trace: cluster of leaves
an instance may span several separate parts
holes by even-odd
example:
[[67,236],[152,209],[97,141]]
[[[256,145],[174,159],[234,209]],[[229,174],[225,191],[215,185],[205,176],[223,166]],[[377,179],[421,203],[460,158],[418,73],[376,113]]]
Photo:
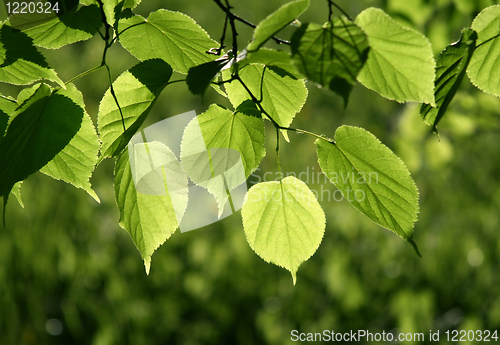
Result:
[[[0,96],[0,190],[5,206],[12,192],[21,204],[20,183],[36,170],[82,189],[99,201],[89,182],[94,169],[104,158],[116,158],[114,186],[117,204],[120,210],[120,225],[129,233],[141,254],[148,272],[153,252],[176,231],[184,212],[176,204],[187,204],[189,196],[169,193],[165,175],[166,168],[182,186],[190,179],[215,195],[221,211],[230,199],[230,191],[245,180],[221,186],[206,185],[190,168],[191,143],[201,138],[207,149],[232,149],[240,154],[246,179],[256,170],[265,154],[265,120],[276,128],[276,152],[278,169],[280,136],[289,141],[287,131],[294,131],[315,137],[319,166],[344,195],[357,191],[362,197],[346,198],[355,208],[379,225],[392,231],[418,249],[412,238],[419,208],[417,188],[403,162],[373,135],[362,128],[343,126],[336,129],[333,139],[289,126],[308,98],[306,81],[329,89],[342,97],[346,107],[352,87],[357,82],[391,100],[422,103],[421,117],[435,131],[466,73],[474,85],[485,92],[500,96],[500,76],[494,65],[500,54],[500,6],[488,7],[476,17],[471,27],[463,30],[460,40],[450,45],[435,60],[429,40],[420,33],[402,26],[380,9],[367,8],[353,20],[332,1],[327,0],[329,15],[325,24],[301,23],[296,19],[309,7],[309,0],[298,0],[285,4],[256,25],[236,15],[227,1],[213,0],[226,16],[220,42],[214,41],[193,19],[182,13],[159,9],[145,18],[132,12],[141,0],[82,0],[54,18],[19,30],[6,21],[0,26],[0,82],[27,86],[16,98]],[[290,270],[295,283],[298,266],[313,255],[322,241],[325,228],[325,215],[315,196],[306,184],[293,176],[276,181],[259,183],[248,190],[242,210],[243,228],[249,244],[262,259]],[[158,142],[144,144],[146,152],[169,164],[158,168],[163,175],[164,195],[149,195],[138,192],[131,170],[128,143],[141,127],[164,88],[176,81],[183,81],[194,95],[202,95],[211,87],[228,99],[234,110],[213,104],[195,119],[201,130],[200,137],[187,125],[179,158],[168,147]],[[90,38],[97,34],[104,40],[103,58],[100,65],[64,83],[35,47],[54,49]],[[101,68],[107,68],[111,85],[104,95],[99,106],[97,131],[86,111],[82,95],[71,82]],[[106,60],[106,51],[117,42],[141,62],[112,80]],[[240,24],[254,29],[253,38],[242,51],[238,49],[237,28]],[[288,25],[297,26],[289,41],[276,37]],[[265,43],[273,40],[289,50],[265,49]],[[209,175],[215,175],[212,156],[204,158]],[[224,53],[226,32],[231,31],[232,47]],[[173,72],[187,75],[185,80],[170,81]],[[231,163],[226,158],[222,171]],[[376,181],[366,177],[377,173]],[[342,15],[332,17],[337,8]]]

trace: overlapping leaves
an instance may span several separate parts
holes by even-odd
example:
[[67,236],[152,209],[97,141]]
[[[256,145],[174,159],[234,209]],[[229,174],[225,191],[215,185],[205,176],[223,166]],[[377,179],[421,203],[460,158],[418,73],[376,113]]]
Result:
[[461,37],[459,41],[448,46],[437,58],[436,78],[435,87],[435,96],[437,108],[426,104],[422,105],[420,112],[424,122],[432,127],[433,131],[436,131],[436,127],[439,122],[445,113],[451,101],[455,95],[465,75],[468,66],[476,46],[477,34],[473,29],[463,29]]
[[358,74],[366,60],[369,48],[366,36],[358,26],[343,16],[321,26],[312,22],[301,26],[294,34],[291,41],[293,60],[298,69],[310,80],[321,85],[326,86],[344,98],[345,104],[356,80]]
[[116,79],[113,84],[115,92],[116,100],[109,88],[100,103],[98,117],[98,127],[102,143],[101,150],[101,159],[119,154],[138,130],[146,118],[160,93],[168,83],[171,76],[172,70],[169,65],[159,58],[142,62],[125,72]]

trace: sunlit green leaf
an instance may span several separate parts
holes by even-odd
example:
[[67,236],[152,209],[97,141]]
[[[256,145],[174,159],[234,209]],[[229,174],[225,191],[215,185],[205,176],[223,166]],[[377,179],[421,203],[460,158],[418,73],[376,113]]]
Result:
[[298,28],[292,37],[291,44],[292,53],[296,67],[310,80],[326,87],[343,97],[346,105],[349,96],[358,74],[366,60],[369,49],[367,37],[358,26],[344,17],[333,19],[333,25],[329,21],[322,26],[314,23],[305,24]]
[[12,189],[12,193],[16,198],[16,199],[22,208],[24,208],[24,204],[21,195],[21,191],[22,181],[18,181],[20,182],[15,183]]
[[[130,235],[142,256],[148,275],[153,252],[175,232],[181,220],[187,206],[187,180],[178,160],[169,148],[158,142],[151,142],[133,145],[131,153],[127,148],[116,161],[114,186],[116,201],[120,211],[120,224]],[[137,186],[141,184],[144,179],[144,185],[141,189],[149,190],[148,194],[138,192]],[[146,162],[150,162],[153,164],[148,166]],[[157,185],[163,188],[158,190]]]
[[98,119],[98,127],[102,143],[101,150],[101,159],[112,156],[117,156],[137,131],[145,120],[157,98],[168,82],[172,74],[172,70],[168,64],[159,59],[145,61],[138,64],[118,77],[113,84],[117,100],[121,109],[121,113],[112,94],[110,89],[107,90],[99,106]]
[[315,253],[322,240],[325,228],[325,215],[315,196],[306,184],[293,176],[289,176],[281,181],[263,182],[253,186],[246,195],[242,210],[242,217],[245,234],[250,247],[264,260],[285,268],[291,272],[295,285],[298,267]]
[[464,29],[460,40],[447,47],[437,58],[436,78],[435,87],[436,92],[435,96],[437,107],[434,108],[427,104],[422,105],[420,112],[424,122],[432,127],[433,131],[436,131],[436,127],[439,122],[445,113],[451,101],[455,95],[465,75],[468,64],[475,49],[477,36],[476,31],[469,29]]
[[481,90],[496,96],[500,96],[500,71],[498,67],[498,62],[500,58],[500,5],[496,5],[484,9],[474,20],[471,28],[477,32],[477,48],[473,54],[468,68],[467,73],[472,83]]
[[48,21],[43,21],[38,25],[30,27],[22,31],[33,40],[33,44],[37,46],[52,49],[56,49],[75,42],[87,40],[94,36],[99,28],[102,24],[100,10],[96,4],[91,6],[84,6],[77,10],[77,5],[75,8],[60,16],[57,16]]
[[309,7],[309,0],[298,0],[296,1],[290,2],[282,6],[258,24],[254,31],[252,42],[248,45],[247,50],[252,51],[259,49],[265,42],[271,38],[278,32],[292,22]]
[[17,85],[28,85],[40,80],[47,80],[55,82],[64,88],[64,83],[58,76],[54,70],[49,68],[44,58],[33,45],[33,41],[24,33],[20,31],[15,31],[9,26],[8,22],[4,22],[0,27],[0,82],[10,83]]
[[130,18],[120,20],[118,27],[120,34],[119,39],[124,48],[141,61],[149,59],[158,58],[162,59],[169,63],[174,71],[186,74],[190,68],[215,59],[215,55],[205,53],[210,49],[218,46],[218,43],[212,40],[209,36],[193,19],[182,13],[163,10],[159,10],[151,13],[147,19],[139,15],[136,15]]
[[273,66],[278,67],[291,75],[299,79],[303,77],[298,71],[293,64],[290,54],[284,51],[277,50],[265,48],[262,48],[257,51],[247,53],[244,59],[238,61],[239,68],[243,68],[245,66],[249,64],[260,64],[268,66]]
[[58,180],[62,180],[84,190],[90,194],[95,200],[99,202],[99,198],[92,189],[89,181],[97,161],[97,155],[99,151],[99,141],[94,126],[90,117],[86,112],[82,94],[76,88],[73,84],[69,84],[66,91],[61,89],[54,93],[69,98],[76,104],[81,107],[84,112],[81,127],[65,148],[61,151],[48,163],[39,171]]
[[263,119],[258,117],[245,115],[248,109],[243,109],[234,113],[217,105],[211,105],[207,111],[193,119],[185,128],[181,146],[181,163],[189,178],[195,183],[207,189],[216,198],[219,208],[219,216],[221,215],[228,200],[228,192],[242,184],[259,165],[265,154],[265,136]]
[[55,157],[71,140],[80,129],[84,115],[84,110],[62,91],[51,93],[50,87],[40,83],[32,89],[36,90],[31,97],[22,103],[12,116],[5,136],[0,144],[0,177],[0,195],[4,196],[8,195],[14,184],[25,179],[31,174],[39,170]]
[[187,75],[186,82],[190,91],[195,95],[202,95],[206,90],[209,86],[212,81],[217,75],[224,66],[228,63],[228,59],[222,59],[220,60],[212,61],[190,68]]
[[418,190],[405,165],[389,148],[384,145],[372,134],[361,128],[346,126],[341,126],[336,130],[334,143],[321,139],[316,140],[317,147],[318,161],[323,172],[337,187],[345,198],[357,209],[376,223],[394,232],[402,238],[412,243],[413,229],[419,209],[418,202]]
[[383,11],[375,8],[369,8],[360,13],[356,19],[356,24],[362,28],[368,37],[370,48],[367,61],[358,76],[358,81],[366,87],[375,91],[384,97],[401,102],[419,102],[434,105],[434,74],[435,63],[431,46],[427,38],[416,31],[402,27]]
[[[279,125],[287,128],[291,123],[296,114],[300,111],[306,100],[308,93],[304,80],[296,78],[280,68],[271,66],[266,68],[263,80],[264,66],[259,64],[252,64],[244,67],[239,70],[239,76],[257,99],[262,99],[262,106]],[[229,99],[235,108],[246,100],[252,99],[248,93],[237,79],[229,83],[224,84]],[[229,70],[225,70],[223,74],[225,80],[230,78],[230,74]]]

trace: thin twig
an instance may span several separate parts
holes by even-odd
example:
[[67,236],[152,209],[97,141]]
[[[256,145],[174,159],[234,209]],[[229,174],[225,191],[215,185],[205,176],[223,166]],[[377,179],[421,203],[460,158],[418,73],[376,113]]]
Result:
[[336,7],[339,11],[351,21],[353,21],[351,17],[338,5],[333,1],[331,0],[327,0],[329,4],[330,8],[330,11],[332,5]]

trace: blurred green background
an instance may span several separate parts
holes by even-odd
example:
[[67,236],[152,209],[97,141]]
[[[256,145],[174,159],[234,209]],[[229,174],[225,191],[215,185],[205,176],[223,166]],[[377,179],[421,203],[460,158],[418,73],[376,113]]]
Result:
[[[418,259],[410,245],[389,231],[376,226],[346,202],[321,200],[328,221],[324,239],[316,254],[299,268],[297,286],[293,286],[289,272],[263,261],[247,246],[239,213],[207,227],[186,233],[176,232],[153,256],[150,276],[146,276],[140,255],[126,231],[118,226],[119,215],[113,192],[113,160],[107,159],[97,169],[91,181],[101,200],[100,205],[82,191],[38,173],[28,178],[22,185],[24,209],[12,197],[7,208],[7,227],[0,230],[0,344],[290,344],[291,331],[308,332],[366,330],[373,332],[424,332],[451,330],[500,330],[499,210],[500,206],[500,100],[476,90],[466,78],[441,125],[439,141],[420,120],[416,104],[403,105],[388,101],[361,86],[356,86],[346,110],[340,97],[309,84],[309,99],[293,126],[332,136],[339,124],[360,125],[376,135],[405,161],[420,190],[421,209],[414,236],[424,258]],[[485,7],[497,2],[492,0],[338,0],[339,4],[353,17],[369,6],[381,7],[402,24],[428,35],[436,54],[459,38],[459,33]],[[64,81],[100,63],[103,43],[98,36],[88,41],[68,46],[58,51],[42,50]],[[229,106],[228,102],[211,90],[203,99],[189,95],[186,85],[175,84],[165,89],[145,126],[193,109],[201,114],[213,101]],[[166,1],[146,0],[136,9],[142,16],[161,8],[185,12],[205,28],[214,39],[219,39],[224,16],[212,1],[176,0]],[[319,171],[313,138],[291,133],[291,144],[282,144],[282,169],[289,172]],[[84,93],[87,109],[95,122],[99,101],[109,85],[104,69],[74,83]],[[256,23],[286,1],[273,0],[231,1],[237,14]],[[114,78],[138,62],[116,43],[107,56]],[[326,22],[326,1],[314,0],[301,21]],[[275,137],[272,128],[268,127],[268,155],[262,163],[260,173],[277,170],[274,154]],[[250,40],[251,30],[240,25],[240,45]],[[0,85],[0,93],[16,96],[20,89]],[[335,189],[331,184],[309,184],[313,190]],[[285,31],[280,36],[287,39],[292,31]]]

